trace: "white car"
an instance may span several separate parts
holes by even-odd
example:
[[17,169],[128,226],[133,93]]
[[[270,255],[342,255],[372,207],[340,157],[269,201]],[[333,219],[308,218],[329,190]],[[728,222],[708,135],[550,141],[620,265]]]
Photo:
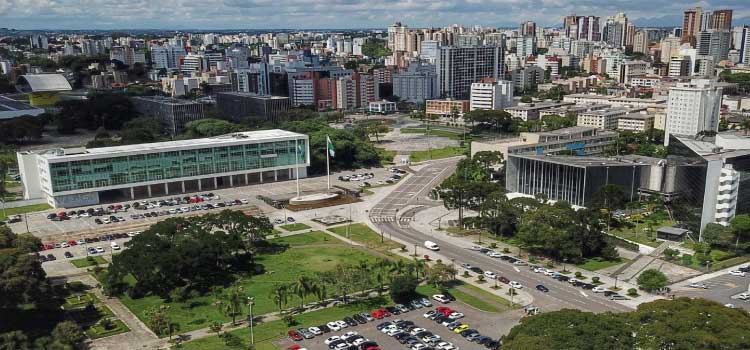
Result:
[[470,250],[476,251],[480,251],[483,247],[476,245],[474,245],[468,248]]
[[549,276],[555,276],[556,274],[556,272],[552,270],[547,269],[544,273],[544,275]]
[[441,303],[449,303],[450,301],[451,300],[441,294],[437,294],[432,296],[433,300],[435,300]]
[[[327,345],[333,342],[342,339],[338,336],[332,336],[328,338],[323,342]],[[330,323],[329,326],[330,328]]]
[[733,270],[728,273],[733,276],[745,277],[746,273],[742,271],[737,270]]
[[348,325],[345,321],[341,320],[337,320],[339,321],[336,321],[340,328],[341,329],[347,328],[348,326]]
[[602,293],[606,291],[603,287],[597,286],[593,288],[592,287],[592,292],[597,293]]
[[77,242],[78,245],[83,245],[87,243],[85,240],[86,239],[79,239]]
[[95,248],[96,252],[99,253],[103,253],[105,252],[104,248],[103,248],[100,246],[99,246]]
[[694,288],[707,289],[709,288],[706,284],[697,282],[693,282],[688,285],[688,287]]
[[547,269],[546,269],[542,267],[537,267],[533,269],[533,272],[538,273],[546,273]]
[[486,271],[485,270],[484,275],[487,279],[491,279],[492,280],[497,279],[497,275],[494,272],[490,271]]
[[410,333],[412,336],[424,331],[426,331],[426,329],[417,327],[417,328],[412,329]]
[[62,242],[64,243],[61,243],[61,248],[68,248],[69,246],[70,245],[66,242]]
[[323,334],[322,330],[321,330],[317,327],[309,327],[308,330],[315,335],[319,335]]
[[509,286],[515,289],[522,289],[523,287],[519,282],[515,281],[510,281]]
[[386,334],[392,337],[402,333],[404,333],[403,330],[396,328],[389,330]]
[[242,198],[244,199],[240,199],[240,202],[243,204],[248,204],[249,202],[249,200],[247,199]]
[[422,350],[427,348],[427,345],[421,343],[417,343],[411,347],[411,350]]
[[369,341],[369,339],[365,338],[361,338],[354,340],[352,343],[353,345],[358,346],[365,342]]
[[453,320],[457,320],[464,317],[464,314],[460,312],[454,312],[450,314],[449,314],[448,318]]
[[518,260],[514,262],[513,265],[520,266],[526,266],[527,264],[526,262],[521,260]]
[[114,250],[119,250],[121,249],[119,245],[115,242],[112,242],[111,245],[111,249]]
[[358,335],[358,332],[354,331],[350,331],[342,335],[342,339],[346,339],[353,336]]
[[382,334],[383,333],[387,333],[393,330],[397,330],[398,328],[398,327],[392,324],[393,325],[390,325],[381,329]]
[[337,345],[335,349],[338,350],[344,350],[349,348],[350,344],[348,343],[341,343]]
[[333,322],[328,322],[327,325],[331,330],[332,331],[339,331],[341,328],[337,322],[331,321]]
[[452,344],[448,342],[444,342],[444,341],[437,344],[436,344],[435,348],[438,350],[457,350],[459,349]]
[[499,253],[494,251],[491,251],[486,254],[486,255],[492,258],[498,258],[502,257],[502,254]]
[[742,300],[746,300],[750,299],[750,293],[742,293],[738,295],[737,298]]
[[725,307],[733,309],[737,307],[733,304],[729,303],[728,304],[724,304]]

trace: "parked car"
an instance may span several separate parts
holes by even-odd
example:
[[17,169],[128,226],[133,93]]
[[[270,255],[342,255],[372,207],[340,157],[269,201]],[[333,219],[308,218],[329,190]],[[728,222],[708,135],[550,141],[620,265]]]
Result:
[[549,289],[545,286],[541,284],[540,284],[536,286],[536,289],[542,292],[549,292]]
[[450,301],[450,299],[445,296],[441,294],[437,294],[432,296],[433,299],[441,303],[449,303]]
[[298,331],[294,330],[289,330],[287,334],[288,334],[289,338],[295,341],[300,341],[304,339],[304,338]]
[[73,258],[73,254],[71,252],[67,251],[65,251],[64,254],[65,258]]

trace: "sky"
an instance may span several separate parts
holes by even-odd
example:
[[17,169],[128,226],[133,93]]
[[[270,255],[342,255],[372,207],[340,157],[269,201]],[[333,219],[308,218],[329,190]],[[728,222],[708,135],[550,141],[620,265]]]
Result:
[[711,9],[730,8],[734,10],[734,24],[750,24],[750,0],[714,0],[697,2],[665,0],[477,0],[456,1],[436,0],[230,0],[0,0],[0,27],[24,29],[269,29],[384,28],[398,20],[411,27],[443,26],[452,24],[475,25],[494,27],[514,27],[525,20],[532,20],[543,26],[561,26],[562,17],[569,14],[608,16],[624,11],[638,26],[680,26],[682,10],[696,6]]

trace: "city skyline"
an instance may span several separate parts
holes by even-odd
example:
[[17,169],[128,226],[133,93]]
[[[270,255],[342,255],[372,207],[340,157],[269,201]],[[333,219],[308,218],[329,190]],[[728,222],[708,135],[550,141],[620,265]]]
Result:
[[298,0],[269,1],[211,0],[195,4],[179,0],[161,0],[156,3],[138,0],[124,3],[107,0],[72,1],[68,0],[8,0],[0,4],[0,21],[3,27],[25,30],[128,29],[193,29],[197,30],[246,29],[328,29],[383,28],[394,22],[399,21],[415,27],[443,26],[452,24],[477,25],[489,27],[515,27],[521,21],[532,20],[543,26],[560,27],[562,17],[570,14],[610,16],[623,11],[638,26],[680,26],[684,9],[695,6],[711,9],[734,8],[733,25],[750,24],[750,6],[742,1],[707,1],[664,4],[642,1],[617,1],[602,5],[588,1],[555,2],[547,1],[532,1],[521,4],[512,1],[480,2],[469,1],[458,3],[413,1],[402,2],[386,0],[369,1],[353,0],[337,0],[333,2]]

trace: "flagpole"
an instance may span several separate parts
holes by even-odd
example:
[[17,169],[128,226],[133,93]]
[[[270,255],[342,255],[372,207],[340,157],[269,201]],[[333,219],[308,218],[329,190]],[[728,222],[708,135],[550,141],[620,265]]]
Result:
[[327,192],[330,193],[330,155],[329,146],[328,142],[329,138],[327,135],[326,140],[326,150],[327,178]]
[[299,172],[299,164],[298,160],[299,154],[299,148],[298,141],[299,140],[295,139],[295,167],[296,187],[297,196],[299,199],[300,195]]

